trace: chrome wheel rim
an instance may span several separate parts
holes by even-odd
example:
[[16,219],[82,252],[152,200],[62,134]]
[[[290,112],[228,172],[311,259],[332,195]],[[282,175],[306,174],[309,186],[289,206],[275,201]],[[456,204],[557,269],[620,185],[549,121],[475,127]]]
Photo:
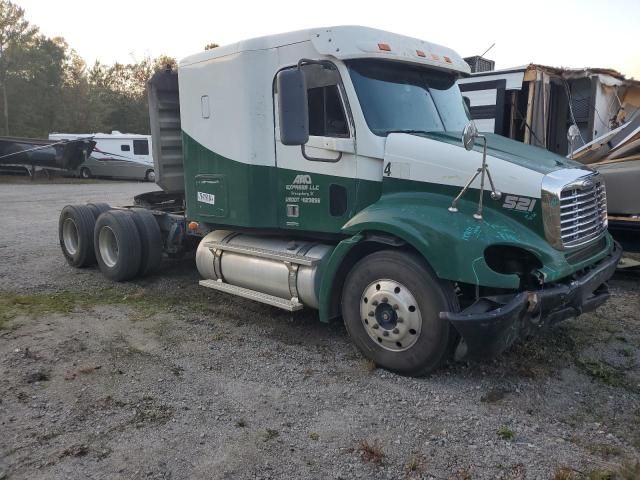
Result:
[[416,343],[420,335],[422,326],[421,314],[415,298],[408,288],[399,282],[387,279],[380,279],[368,285],[361,296],[360,309],[361,320],[366,332],[374,343],[387,350],[397,352],[409,349]]
[[153,182],[155,181],[155,173],[156,172],[150,171],[147,176],[148,177],[148,181]]
[[79,238],[78,231],[77,227],[75,223],[71,218],[66,218],[63,223],[63,241],[65,248],[69,254],[73,256],[78,252],[79,244]]
[[98,241],[98,246],[101,257],[106,266],[111,268],[115,266],[117,262],[119,249],[117,239],[113,231],[110,227],[106,226],[100,230]]

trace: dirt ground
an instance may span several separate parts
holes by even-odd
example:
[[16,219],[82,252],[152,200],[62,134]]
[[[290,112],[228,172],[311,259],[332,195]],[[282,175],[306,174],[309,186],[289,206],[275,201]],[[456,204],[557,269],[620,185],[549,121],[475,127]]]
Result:
[[640,479],[640,275],[629,273],[614,277],[610,302],[595,313],[566,322],[487,363],[453,363],[427,378],[405,378],[374,368],[358,354],[340,323],[321,324],[311,310],[292,315],[277,309],[201,288],[192,260],[167,262],[160,275],[119,285],[108,282],[94,269],[73,270],[66,264],[58,247],[57,217],[64,204],[104,200],[115,206],[130,203],[133,195],[152,189],[149,184],[116,182],[48,182],[0,184],[0,479],[132,478],[136,479],[271,478],[600,479]]

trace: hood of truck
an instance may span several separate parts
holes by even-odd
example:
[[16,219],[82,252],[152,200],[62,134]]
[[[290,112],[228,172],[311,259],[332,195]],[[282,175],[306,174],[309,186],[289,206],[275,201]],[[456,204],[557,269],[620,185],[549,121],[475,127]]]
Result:
[[[556,170],[564,168],[581,168],[583,165],[540,147],[533,146],[492,133],[483,133],[487,140],[487,151],[488,155],[507,161],[520,166],[543,174],[547,174]],[[463,149],[461,140],[462,132],[434,132],[429,134],[425,134],[422,136],[438,141],[458,146]],[[475,148],[476,151],[482,151],[482,140],[477,140]]]
[[[478,145],[471,151],[464,150],[457,133],[410,134],[404,133],[393,133],[388,135],[385,147],[385,178],[410,181],[413,183],[430,184],[417,188],[450,193],[458,191],[467,183],[482,164],[482,146]],[[495,135],[487,135],[487,164],[496,189],[506,194],[539,199],[541,195],[542,178],[547,174],[560,169],[573,168],[585,168],[581,164],[571,161],[542,149],[530,146]],[[469,185],[472,190],[479,190],[481,181],[479,176]],[[490,190],[490,183],[485,179],[485,191]],[[492,202],[491,206],[502,202]]]

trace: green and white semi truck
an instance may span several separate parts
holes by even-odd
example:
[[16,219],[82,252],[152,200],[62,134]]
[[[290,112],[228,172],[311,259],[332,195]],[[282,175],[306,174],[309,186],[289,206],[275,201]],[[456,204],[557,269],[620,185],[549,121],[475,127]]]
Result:
[[456,81],[470,72],[466,63],[451,49],[409,37],[362,27],[340,26],[263,37],[205,51],[182,60],[177,71],[158,72],[149,82],[150,112],[157,182],[164,190],[135,197],[136,208],[113,209],[105,204],[67,206],[61,214],[59,231],[62,250],[72,266],[97,264],[106,276],[119,282],[154,271],[162,257],[195,248],[201,286],[263,302],[286,310],[317,309],[321,322],[342,316],[349,334],[362,353],[381,367],[416,376],[431,371],[452,355],[459,359],[487,357],[505,350],[517,339],[553,323],[598,308],[608,297],[606,281],[612,276],[622,251],[607,232],[605,185],[597,173],[563,157],[492,134],[477,134]]

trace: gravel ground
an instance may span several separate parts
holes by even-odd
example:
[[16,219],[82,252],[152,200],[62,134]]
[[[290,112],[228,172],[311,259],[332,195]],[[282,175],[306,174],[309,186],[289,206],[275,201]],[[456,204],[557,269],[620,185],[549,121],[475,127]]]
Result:
[[618,275],[612,282],[613,299],[597,312],[568,321],[486,363],[452,364],[424,379],[405,378],[375,368],[358,354],[340,323],[321,324],[312,311],[292,315],[273,308],[198,287],[193,260],[167,262],[160,275],[120,285],[109,283],[94,269],[75,270],[66,265],[57,245],[57,217],[64,204],[103,200],[115,206],[130,203],[133,195],[150,190],[149,184],[114,182],[39,183],[0,184],[0,293],[0,479],[105,478],[177,479],[194,478],[391,478],[483,479],[504,478],[640,478],[640,293],[638,274]]

